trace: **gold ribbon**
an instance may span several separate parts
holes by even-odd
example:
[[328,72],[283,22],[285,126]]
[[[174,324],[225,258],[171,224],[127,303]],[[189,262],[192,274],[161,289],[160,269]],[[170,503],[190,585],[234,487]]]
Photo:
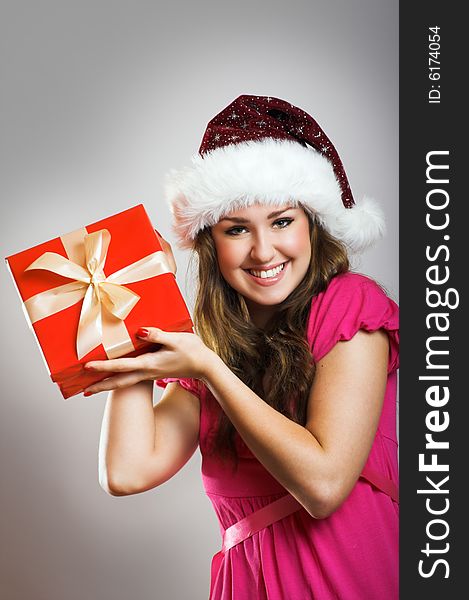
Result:
[[48,317],[73,305],[83,299],[78,327],[76,347],[79,360],[102,343],[108,358],[116,358],[135,349],[124,323],[125,319],[140,299],[138,295],[123,285],[157,276],[171,271],[163,251],[157,251],[107,276],[103,272],[111,237],[109,231],[104,229],[90,234],[83,228],[61,237],[68,258],[53,252],[46,252],[28,266],[26,270],[41,269],[48,270],[73,280],[73,282],[39,293],[25,301],[24,305],[32,323]]

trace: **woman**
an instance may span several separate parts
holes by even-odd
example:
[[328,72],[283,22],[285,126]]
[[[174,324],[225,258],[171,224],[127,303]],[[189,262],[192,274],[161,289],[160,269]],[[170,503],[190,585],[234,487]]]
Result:
[[[170,173],[166,190],[181,247],[191,247],[198,259],[199,282],[194,317],[197,334],[163,332],[150,326],[140,329],[140,337],[159,345],[158,351],[137,358],[90,362],[88,368],[109,373],[110,377],[88,388],[87,394],[111,389],[104,416],[101,452],[102,486],[114,495],[134,494],[158,486],[174,475],[200,445],[204,486],[218,516],[223,536],[223,549],[213,558],[210,598],[235,600],[270,599],[369,600],[398,598],[398,555],[397,452],[395,414],[398,335],[397,307],[370,278],[349,272],[347,249],[359,252],[384,232],[381,213],[371,200],[355,205],[338,152],[313,118],[289,103],[270,97],[240,96],[209,123],[193,167]],[[160,403],[152,407],[152,380],[166,388]]]

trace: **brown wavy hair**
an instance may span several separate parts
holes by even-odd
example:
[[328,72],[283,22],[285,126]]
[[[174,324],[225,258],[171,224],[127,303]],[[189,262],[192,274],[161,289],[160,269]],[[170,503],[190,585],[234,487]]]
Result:
[[[193,258],[197,259],[198,278],[194,314],[194,322],[197,333],[208,347],[212,349],[239,378],[268,404],[295,422],[304,425],[306,421],[307,402],[315,371],[315,366],[306,338],[306,326],[312,298],[326,289],[332,278],[349,270],[349,263],[346,250],[343,244],[327,232],[306,210],[308,218],[312,253],[308,269],[302,281],[278,307],[277,311],[262,330],[252,323],[244,297],[231,287],[223,278],[219,269],[215,247],[210,228],[203,229],[195,240]],[[235,469],[238,459],[235,443],[235,428],[225,413],[221,411],[211,450],[222,459],[233,463]],[[275,375],[275,385],[264,387],[263,380],[267,369]]]

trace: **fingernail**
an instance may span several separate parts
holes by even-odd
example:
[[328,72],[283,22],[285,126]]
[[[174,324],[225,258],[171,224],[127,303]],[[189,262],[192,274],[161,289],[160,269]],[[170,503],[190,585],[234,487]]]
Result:
[[85,364],[84,367],[84,369],[88,370],[92,370],[94,368],[93,365]]
[[88,397],[92,395],[92,392],[88,391],[86,391],[82,394],[86,397]]
[[138,336],[136,337],[144,338],[148,337],[149,333],[149,330],[146,328],[141,328],[143,327],[139,328],[136,335]]

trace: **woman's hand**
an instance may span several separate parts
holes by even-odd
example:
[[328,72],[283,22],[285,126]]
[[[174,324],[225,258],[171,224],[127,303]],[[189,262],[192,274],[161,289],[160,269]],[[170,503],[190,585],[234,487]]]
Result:
[[162,249],[165,254],[169,264],[171,270],[176,276],[177,267],[173,252],[170,244],[163,238],[159,232],[155,228],[155,233],[156,233]]
[[166,332],[156,328],[148,327],[139,329],[138,337],[152,343],[162,346],[156,350],[133,358],[124,358],[90,362],[85,364],[85,368],[91,372],[109,373],[109,377],[88,387],[83,393],[87,396],[99,392],[130,386],[144,380],[153,380],[168,377],[184,377],[200,379],[204,376],[206,368],[217,355],[207,347],[196,334],[183,332]]

